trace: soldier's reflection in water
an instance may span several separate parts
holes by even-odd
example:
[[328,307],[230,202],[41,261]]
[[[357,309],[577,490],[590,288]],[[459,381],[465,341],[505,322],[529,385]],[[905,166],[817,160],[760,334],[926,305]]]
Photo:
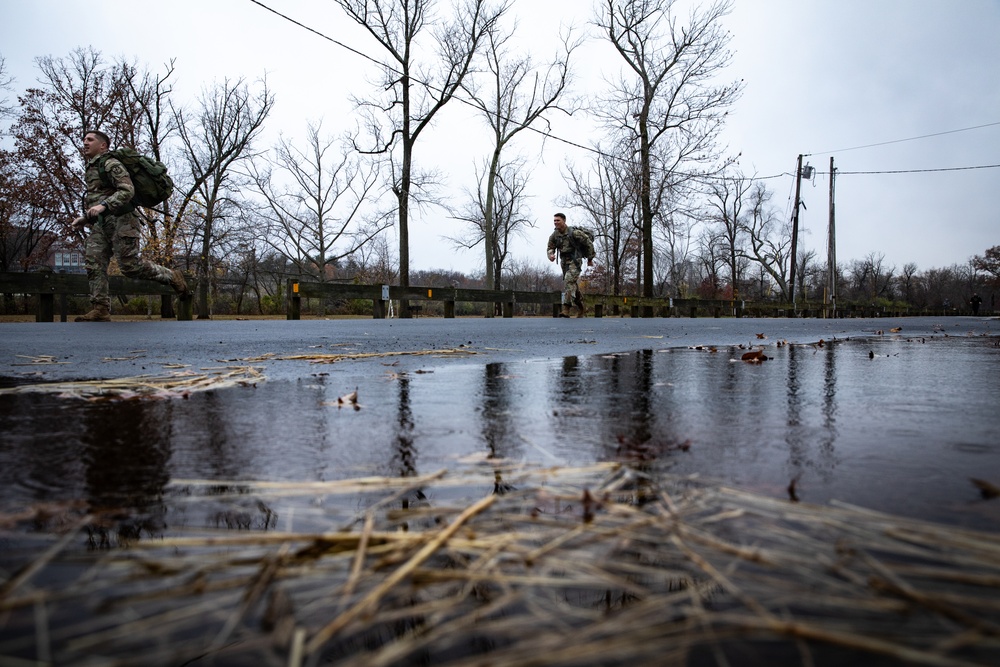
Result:
[[94,404],[84,411],[82,418],[82,437],[87,499],[95,520],[88,529],[91,545],[100,548],[123,546],[142,538],[161,535],[165,526],[166,508],[162,494],[170,478],[167,466],[170,456],[169,429],[169,403],[162,402],[126,401]]

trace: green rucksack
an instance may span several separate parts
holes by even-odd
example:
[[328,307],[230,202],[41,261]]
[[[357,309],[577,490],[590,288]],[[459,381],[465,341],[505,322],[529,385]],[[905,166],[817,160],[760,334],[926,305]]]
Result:
[[570,234],[571,243],[577,251],[579,256],[589,259],[593,258],[587,256],[590,248],[582,247],[580,245],[573,236],[573,231],[578,231],[587,237],[592,245],[593,245],[595,238],[594,231],[586,227],[573,226],[571,229]]
[[[173,190],[173,181],[167,173],[166,167],[160,162],[141,154],[127,146],[106,152],[106,157],[113,157],[121,162],[130,175],[134,188],[134,194],[128,212],[139,206],[150,208],[157,206],[169,198]],[[105,159],[100,161],[98,167],[101,179],[108,188],[112,186],[105,170]],[[120,211],[120,214],[128,211]]]

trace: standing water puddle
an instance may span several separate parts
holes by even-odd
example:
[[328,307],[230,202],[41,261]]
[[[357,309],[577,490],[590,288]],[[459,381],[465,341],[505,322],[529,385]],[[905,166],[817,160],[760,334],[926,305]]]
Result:
[[[1000,353],[993,338],[955,338],[855,341],[769,347],[763,364],[739,361],[745,350],[734,347],[648,350],[624,354],[478,365],[448,361],[411,373],[379,361],[316,367],[298,381],[269,381],[190,394],[187,398],[94,402],[38,392],[0,396],[0,508],[9,513],[33,504],[63,502],[116,509],[134,518],[138,530],[158,534],[171,528],[211,525],[244,508],[184,504],[185,480],[208,480],[226,487],[243,480],[317,482],[369,476],[407,477],[460,467],[466,459],[497,459],[541,466],[575,466],[619,460],[649,471],[698,476],[773,496],[823,504],[834,500],[900,515],[992,530],[1000,529],[998,502],[983,501],[971,478],[1000,484],[1000,411],[995,408],[1000,386]],[[270,508],[287,531],[306,527],[298,522],[322,521],[321,509],[291,506]],[[337,400],[359,386],[357,408]]]
[[241,381],[196,392],[191,378],[100,400],[77,384],[50,391],[0,392],[0,659],[17,664],[447,664],[522,664],[543,654],[570,664],[793,664],[807,651],[813,664],[900,664],[894,659],[928,655],[995,665],[995,636],[977,629],[996,627],[997,539],[961,527],[1000,532],[1000,500],[986,498],[1000,481],[1000,353],[993,338],[859,340],[768,347],[764,362],[742,361],[742,347],[679,348],[489,364],[431,360],[421,369],[376,360],[310,367],[298,380],[254,380],[254,370],[236,372]]

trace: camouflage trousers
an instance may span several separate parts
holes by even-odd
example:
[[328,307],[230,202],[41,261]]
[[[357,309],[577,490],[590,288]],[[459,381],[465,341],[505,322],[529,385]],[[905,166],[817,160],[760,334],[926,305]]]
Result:
[[562,303],[566,305],[573,304],[576,297],[579,291],[578,284],[582,269],[582,260],[576,259],[574,260],[565,260],[561,261],[561,267],[563,272],[564,286],[562,298]]
[[121,216],[102,216],[92,227],[85,246],[85,266],[89,283],[91,303],[96,306],[110,307],[108,269],[112,256],[116,259],[122,274],[129,278],[153,280],[169,285],[172,277],[172,270],[142,259],[139,252],[140,238],[139,222],[134,214],[129,213]]

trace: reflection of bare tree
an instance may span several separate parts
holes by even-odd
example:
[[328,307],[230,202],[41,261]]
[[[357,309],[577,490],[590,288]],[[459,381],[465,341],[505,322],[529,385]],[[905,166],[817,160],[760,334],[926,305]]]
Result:
[[483,436],[488,448],[489,458],[507,458],[509,454],[507,448],[510,443],[509,435],[512,430],[510,420],[510,396],[506,389],[505,374],[505,366],[501,363],[494,363],[485,365],[483,405],[482,414],[483,419],[482,428]]
[[[401,376],[398,381],[399,392],[398,411],[398,421],[399,429],[397,435],[396,463],[401,477],[414,477],[417,473],[417,453],[414,443],[414,431],[415,423],[412,411],[410,393],[410,379],[405,376]],[[418,503],[426,500],[426,496],[422,489],[417,488],[405,495],[402,499],[402,509],[408,509],[411,503]]]
[[[511,400],[508,385],[509,377],[506,372],[506,367],[501,362],[485,365],[482,417],[482,433],[488,449],[488,458],[493,459],[508,459],[514,457],[516,444],[513,435],[516,430],[512,425]],[[498,467],[495,471],[494,492],[501,495],[512,490],[512,486],[503,481],[502,472]]]
[[166,505],[163,500],[164,489],[170,477],[166,467],[170,458],[169,429],[165,422],[162,405],[138,401],[96,404],[84,412],[82,423],[83,460],[88,498],[92,513],[105,518],[88,527],[92,546],[111,547],[113,534],[119,545],[140,539],[144,533],[148,536],[159,535],[165,526]]
[[610,363],[610,385],[612,398],[607,402],[613,406],[610,423],[617,448],[614,453],[615,457],[646,468],[643,464],[660,457],[668,447],[658,438],[653,438],[657,419],[654,410],[652,398],[653,384],[653,351],[647,349],[628,356],[616,356]]
[[410,381],[408,377],[402,375],[398,381],[399,393],[397,447],[396,453],[398,458],[399,471],[400,477],[413,477],[416,473],[416,452],[414,446],[413,432],[415,424],[410,403]]
[[556,386],[553,387],[552,396],[553,408],[552,412],[556,425],[556,432],[561,434],[574,432],[581,416],[584,412],[580,405],[585,401],[586,388],[580,378],[580,361],[578,357],[572,356],[563,358],[561,366],[555,375]]

